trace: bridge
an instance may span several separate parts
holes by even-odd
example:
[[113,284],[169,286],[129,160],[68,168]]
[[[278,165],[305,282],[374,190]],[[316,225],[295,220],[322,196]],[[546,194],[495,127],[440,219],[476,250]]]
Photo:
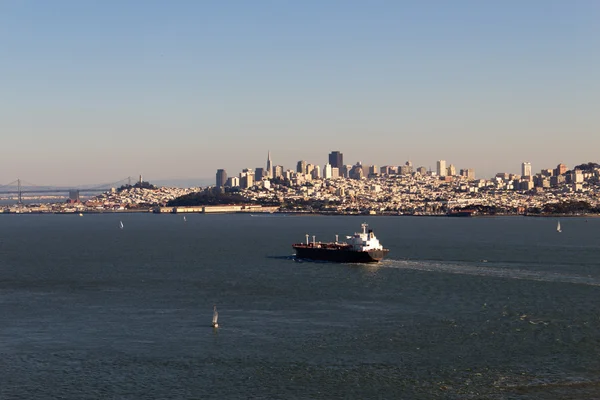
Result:
[[63,187],[48,185],[37,185],[18,179],[12,182],[0,186],[0,195],[5,194],[18,194],[18,204],[22,204],[22,198],[23,194],[33,194],[56,193],[66,193],[68,196],[76,193],[78,198],[79,193],[99,193],[108,191],[115,187],[119,187],[127,183],[127,184],[131,185],[131,177],[128,177],[115,182],[96,185],[87,185],[72,187]]

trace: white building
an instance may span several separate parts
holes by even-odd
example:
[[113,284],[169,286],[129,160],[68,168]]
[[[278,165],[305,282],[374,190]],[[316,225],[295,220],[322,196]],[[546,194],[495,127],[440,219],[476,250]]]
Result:
[[326,179],[331,179],[332,177],[332,168],[331,164],[325,164],[323,172],[323,178]]
[[441,177],[445,177],[447,174],[446,160],[440,160],[438,161],[437,162],[437,175]]
[[320,167],[321,166],[315,165],[312,171],[312,178],[315,179],[319,179],[321,178],[321,174]]
[[531,163],[529,162],[523,162],[521,168],[521,173],[522,177],[531,177],[532,175],[532,170]]

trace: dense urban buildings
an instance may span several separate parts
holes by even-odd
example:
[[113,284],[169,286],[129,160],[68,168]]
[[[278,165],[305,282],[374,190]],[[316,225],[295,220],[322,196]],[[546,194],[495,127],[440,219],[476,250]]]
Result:
[[[225,169],[217,169],[214,187],[180,189],[172,188],[156,188],[146,182],[113,190],[91,199],[81,199],[77,190],[70,191],[68,201],[52,205],[17,205],[4,207],[2,212],[76,212],[141,210],[159,206],[161,212],[170,212],[166,203],[186,194],[204,192],[225,195],[232,192],[250,204],[258,205],[265,204],[286,211],[312,211],[351,214],[357,213],[403,215],[440,215],[460,210],[485,214],[531,214],[564,212],[577,213],[600,212],[600,165],[592,163],[582,164],[570,169],[562,163],[553,168],[541,169],[539,173],[533,173],[530,162],[521,164],[521,175],[501,172],[490,179],[476,179],[473,168],[461,168],[458,173],[455,164],[446,165],[446,160],[438,160],[436,172],[422,166],[416,167],[409,161],[395,165],[380,166],[364,164],[359,161],[352,165],[345,164],[338,168],[328,162],[322,165],[302,160],[297,163],[295,171],[280,165],[273,166],[270,152],[268,152],[266,166],[244,169],[236,176],[228,177]],[[333,151],[326,160],[332,159]],[[342,160],[335,155],[336,162]],[[243,209],[237,206],[231,209]]]

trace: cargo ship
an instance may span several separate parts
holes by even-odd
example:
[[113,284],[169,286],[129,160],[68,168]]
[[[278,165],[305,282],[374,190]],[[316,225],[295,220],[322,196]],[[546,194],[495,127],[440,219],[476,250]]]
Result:
[[367,231],[368,225],[364,222],[361,226],[363,231],[347,237],[348,242],[338,242],[338,237],[336,234],[336,241],[325,243],[315,241],[315,236],[312,237],[312,242],[309,242],[309,235],[307,234],[305,243],[297,243],[292,245],[296,252],[296,259],[306,259],[324,261],[347,263],[375,263],[380,261],[389,253],[389,249],[384,249],[370,228]]
[[476,210],[470,209],[453,209],[455,210],[450,210],[447,214],[447,216],[460,217],[470,217],[476,214]]

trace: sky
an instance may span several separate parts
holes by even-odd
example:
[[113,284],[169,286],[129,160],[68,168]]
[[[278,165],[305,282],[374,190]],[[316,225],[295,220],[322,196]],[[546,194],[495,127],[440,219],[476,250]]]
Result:
[[322,0],[288,1],[266,0],[86,1],[0,0],[0,185],[19,179],[40,185],[75,185],[113,182],[141,174],[149,181],[214,180],[216,169],[223,168],[232,176],[244,168],[264,167],[269,150],[274,164],[294,169],[298,159],[323,166],[330,150],[342,151],[345,164],[399,165],[410,159],[414,165],[435,168],[436,160],[443,159],[459,168],[474,168],[477,177],[491,177],[498,171],[519,173],[522,161],[531,161],[534,172],[564,163],[571,167],[582,162],[599,162],[600,134],[600,2],[595,0],[421,1],[384,1]]

